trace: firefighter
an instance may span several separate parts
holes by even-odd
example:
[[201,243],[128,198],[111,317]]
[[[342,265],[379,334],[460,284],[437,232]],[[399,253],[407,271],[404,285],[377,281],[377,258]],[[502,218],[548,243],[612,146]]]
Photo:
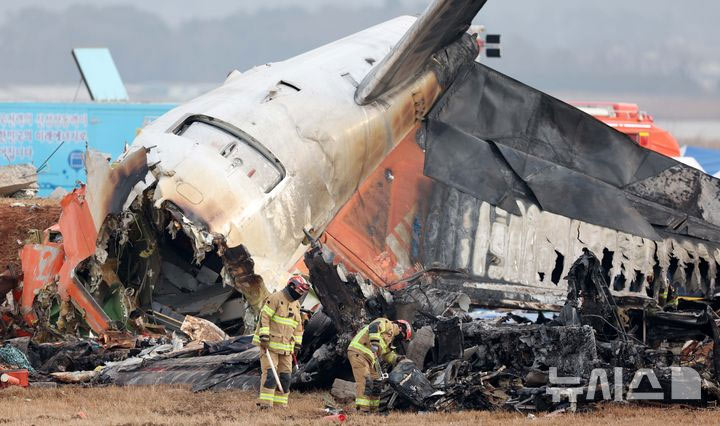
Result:
[[403,358],[397,355],[392,344],[396,337],[401,337],[408,342],[412,337],[412,329],[409,323],[403,320],[391,321],[385,318],[378,318],[360,330],[349,344],[347,356],[351,365],[356,385],[356,409],[362,412],[372,412],[377,410],[379,406],[379,396],[381,389],[381,379],[379,374],[380,358],[384,359],[389,365],[394,365]]
[[[267,297],[263,303],[253,339],[253,343],[261,348],[261,384],[258,404],[261,408],[270,408],[274,406],[287,407],[289,393],[293,354],[299,350],[302,343],[303,327],[299,299],[309,291],[310,285],[302,276],[296,275],[289,279],[286,288]],[[284,393],[280,393],[266,351],[269,353],[276,370]]]

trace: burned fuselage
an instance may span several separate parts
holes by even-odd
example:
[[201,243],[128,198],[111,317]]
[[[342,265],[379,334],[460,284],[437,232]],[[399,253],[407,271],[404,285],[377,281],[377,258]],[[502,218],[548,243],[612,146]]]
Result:
[[476,305],[555,310],[563,304],[569,262],[581,255],[586,247],[599,254],[613,293],[637,304],[660,298],[670,303],[675,296],[711,299],[715,294],[720,262],[719,180],[641,147],[624,135],[564,103],[475,62],[466,66],[426,117],[416,143],[403,143],[390,154],[336,217],[326,231],[328,245],[345,258],[345,262],[382,285],[396,288],[412,281],[469,294]]
[[638,146],[633,141],[578,110],[474,62],[479,50],[474,38],[465,32],[484,0],[436,0],[419,18],[401,17],[291,59],[230,74],[222,86],[163,115],[142,130],[127,152],[111,168],[95,153],[88,154],[88,185],[69,196],[67,203],[93,222],[81,239],[64,234],[65,253],[74,253],[60,272],[62,287],[62,300],[80,305],[95,332],[114,327],[148,327],[145,313],[166,326],[178,326],[184,315],[202,316],[239,333],[270,290],[280,287],[294,269],[305,269],[300,261],[311,239],[320,238],[351,272],[360,273],[369,283],[394,289],[417,282],[468,294],[476,305],[558,310],[564,303],[566,263],[588,248],[599,254],[615,294],[644,302],[664,293],[669,281],[688,295],[712,297],[720,258],[719,181]]

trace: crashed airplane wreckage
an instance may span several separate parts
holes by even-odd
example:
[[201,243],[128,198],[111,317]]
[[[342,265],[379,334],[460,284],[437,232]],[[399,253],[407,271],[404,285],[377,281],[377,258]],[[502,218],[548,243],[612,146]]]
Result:
[[[434,408],[493,406],[498,398],[543,408],[539,390],[526,392],[529,372],[544,377],[555,363],[561,374],[587,376],[590,367],[670,368],[673,357],[657,346],[680,340],[704,349],[718,338],[712,309],[720,260],[720,181],[645,148],[581,111],[476,62],[479,46],[466,29],[485,1],[437,0],[419,18],[401,17],[288,60],[230,74],[222,86],[165,114],[143,129],[127,152],[110,166],[100,153],[87,152],[88,183],[64,198],[59,226],[47,230],[43,240],[23,248],[23,286],[17,309],[27,331],[46,329],[51,336],[127,330],[138,334],[180,329],[187,315],[208,319],[233,336],[251,333],[258,305],[296,269],[308,273],[322,308],[310,318],[296,383],[312,386],[328,385],[346,369],[342,359],[351,333],[376,316],[406,319],[427,328],[406,348],[422,372],[403,367],[407,374],[391,382],[404,402],[427,408],[435,388],[453,396],[451,382],[480,392],[462,404],[458,398],[434,399]],[[160,357],[166,368],[145,369],[146,362],[109,372],[105,380],[122,384],[171,382],[183,365],[201,372],[201,389],[253,386],[258,352],[246,346],[245,351],[209,359]],[[557,318],[530,325],[490,324],[467,317],[469,306],[562,312]],[[702,378],[706,394],[717,387],[712,374]],[[404,383],[412,383],[417,396],[403,391]],[[514,392],[490,392],[489,383]],[[521,341],[524,347],[508,347],[502,341]],[[707,371],[717,370],[714,352]]]

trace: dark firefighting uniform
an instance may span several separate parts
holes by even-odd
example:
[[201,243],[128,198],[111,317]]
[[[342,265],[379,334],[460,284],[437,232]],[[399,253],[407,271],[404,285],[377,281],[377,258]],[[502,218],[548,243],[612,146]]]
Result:
[[265,352],[261,353],[261,385],[259,397],[261,404],[269,406],[277,405],[287,406],[289,393],[293,353],[296,347],[302,344],[303,327],[299,302],[291,298],[287,290],[283,290],[269,295],[262,306],[259,318],[253,339],[253,343],[260,346],[262,336],[268,339],[268,349],[273,362],[276,368],[284,394],[276,393],[277,385]]
[[[379,379],[378,368],[379,364],[378,355],[388,363],[394,365],[398,357],[391,345],[392,341],[401,333],[400,326],[385,318],[378,318],[360,330],[352,340],[349,346],[347,355],[351,365],[356,385],[356,407],[362,411],[375,411],[379,406],[379,392],[377,380]],[[371,347],[374,343],[380,350],[376,353],[372,352]]]

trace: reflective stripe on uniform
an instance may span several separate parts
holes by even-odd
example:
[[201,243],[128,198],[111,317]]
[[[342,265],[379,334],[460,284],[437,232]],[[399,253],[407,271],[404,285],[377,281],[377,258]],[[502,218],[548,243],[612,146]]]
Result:
[[266,401],[273,402],[275,398],[275,395],[271,393],[262,393],[262,391],[259,395],[259,399],[263,401]]
[[380,403],[379,399],[356,398],[355,402],[356,406],[373,407],[379,407],[379,403]]
[[292,352],[294,349],[294,344],[292,343],[284,344],[286,343],[274,342],[269,342],[268,346],[271,350],[272,349],[288,352]]
[[388,348],[387,344],[383,338],[380,338],[378,343],[379,343],[381,349],[381,353],[383,353],[387,352]]
[[273,316],[270,320],[279,324],[289,326],[293,329],[297,327],[299,323],[293,319],[291,318],[285,318],[277,316]]
[[373,361],[375,360],[375,355],[371,350],[360,343],[356,342],[351,342],[350,347],[358,350],[364,353],[369,356],[370,356]]
[[267,315],[271,317],[275,314],[275,310],[274,310],[267,304],[265,304],[262,308],[262,312],[266,313]]
[[260,336],[258,334],[254,334],[256,335],[253,335],[252,343],[258,345],[261,343]]
[[369,356],[370,356],[373,361],[376,359],[375,354],[371,350],[358,341],[368,332],[369,326],[366,326],[360,330],[353,339],[348,347],[356,349]]
[[275,403],[286,404],[288,404],[288,396],[290,396],[286,394],[284,395],[275,395],[273,400],[274,400]]
[[260,335],[268,335],[270,334],[270,330],[269,327],[260,327],[257,334]]
[[302,340],[303,336],[301,335],[294,335],[293,337],[296,344],[298,345],[302,345]]

